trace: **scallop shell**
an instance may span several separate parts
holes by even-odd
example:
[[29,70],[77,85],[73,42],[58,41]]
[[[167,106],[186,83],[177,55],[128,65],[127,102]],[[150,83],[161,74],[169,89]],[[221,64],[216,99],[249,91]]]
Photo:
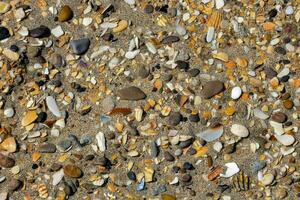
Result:
[[242,170],[241,172],[240,172],[234,176],[232,177],[231,182],[232,185],[236,192],[237,191],[246,191],[250,189],[250,177],[246,175]]

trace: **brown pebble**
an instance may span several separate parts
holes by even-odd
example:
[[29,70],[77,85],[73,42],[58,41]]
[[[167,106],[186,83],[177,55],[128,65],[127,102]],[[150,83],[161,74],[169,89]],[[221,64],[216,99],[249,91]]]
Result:
[[64,168],[64,174],[68,176],[68,177],[75,178],[80,178],[82,176],[82,172],[80,168],[74,165],[68,164],[70,165],[66,165]]
[[271,118],[272,120],[279,123],[283,123],[286,122],[287,118],[287,115],[285,113],[281,112],[277,112],[273,114]]
[[190,182],[192,178],[191,175],[187,174],[184,174],[181,179],[183,183],[184,182]]
[[64,22],[69,20],[72,19],[73,15],[73,12],[71,8],[67,5],[66,5],[62,7],[58,14],[58,21],[60,22]]
[[287,109],[292,109],[294,105],[293,101],[289,100],[285,100],[283,103],[284,107]]
[[164,153],[164,158],[168,161],[172,162],[176,159],[175,158],[170,152],[166,151]]
[[15,165],[15,161],[13,159],[2,154],[0,154],[0,166],[6,168],[11,168]]

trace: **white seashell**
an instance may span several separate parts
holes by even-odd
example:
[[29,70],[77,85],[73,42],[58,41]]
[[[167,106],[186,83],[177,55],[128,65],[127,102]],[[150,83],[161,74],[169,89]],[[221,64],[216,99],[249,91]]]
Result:
[[4,115],[8,118],[9,118],[13,117],[15,113],[13,108],[9,107],[11,108],[6,108],[4,111]]
[[64,175],[63,169],[60,169],[60,170],[56,172],[52,175],[52,180],[53,178],[52,183],[53,187],[54,186],[58,185],[61,181],[63,179]]
[[277,76],[279,78],[281,78],[288,75],[290,71],[289,72],[289,68],[286,67],[280,71]]
[[186,34],[187,32],[185,28],[184,27],[177,24],[175,27],[176,32],[180,35],[182,36]]
[[57,117],[61,117],[62,116],[57,104],[55,99],[51,96],[47,96],[46,98],[46,102],[47,106],[51,113]]
[[207,142],[210,142],[215,140],[222,136],[223,132],[224,132],[223,125],[218,126],[213,128],[210,128],[204,131],[197,134],[197,136],[201,138]]
[[125,57],[128,59],[132,59],[136,57],[140,52],[140,50],[136,50],[132,51],[126,52]]
[[231,92],[231,98],[237,100],[235,99],[239,99],[242,93],[242,89],[239,87],[237,86],[233,88]]
[[100,187],[104,185],[105,181],[105,180],[101,178],[101,179],[94,181],[93,180],[93,185],[99,186]]
[[35,131],[35,132],[28,134],[28,138],[36,138],[41,136],[41,132],[39,131]]
[[264,120],[269,118],[269,115],[266,114],[259,109],[257,108],[256,107],[253,111],[254,116],[260,119]]
[[284,145],[287,146],[291,145],[295,142],[295,138],[293,136],[285,134],[286,135],[275,135],[275,137],[278,141],[279,142]]
[[206,41],[209,43],[213,40],[215,32],[215,28],[213,27],[208,27],[208,31],[206,37]]
[[111,29],[117,27],[118,23],[116,22],[111,23],[113,22],[105,22],[101,24],[100,23],[100,28],[105,29]]
[[216,9],[218,9],[222,8],[225,4],[224,0],[215,0],[215,5]]
[[96,136],[97,144],[100,151],[104,152],[106,149],[106,142],[105,137],[103,132],[99,132]]
[[220,174],[221,178],[222,177],[228,178],[238,173],[240,170],[238,166],[235,162],[230,162],[232,163],[226,163],[225,165],[227,168],[225,174]]
[[59,26],[55,27],[55,28],[51,30],[51,34],[55,36],[57,38],[58,38],[63,35],[64,35],[64,32],[61,26]]
[[150,42],[146,42],[145,44],[149,52],[153,53],[151,54],[156,54],[157,52],[157,50],[155,46]]
[[168,184],[172,185],[177,184],[179,182],[179,178],[177,177],[176,177]]
[[217,141],[218,142],[214,143],[213,148],[216,152],[220,152],[222,150],[223,146],[221,142]]
[[29,35],[29,31],[27,27],[22,26],[18,31],[18,32],[21,36],[25,37]]
[[238,124],[233,124],[231,127],[231,132],[235,135],[241,137],[247,137],[249,135],[249,131],[248,130],[245,126]]
[[280,151],[283,156],[285,156],[291,154],[295,151],[295,148],[289,148],[284,146],[280,148]]
[[284,132],[283,125],[282,124],[274,121],[271,121],[269,122],[272,127],[273,127],[275,134],[280,135],[284,134],[285,130]]

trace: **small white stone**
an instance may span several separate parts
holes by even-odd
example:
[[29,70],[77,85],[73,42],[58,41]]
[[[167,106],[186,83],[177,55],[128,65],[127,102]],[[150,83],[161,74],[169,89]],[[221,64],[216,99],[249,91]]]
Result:
[[157,49],[156,49],[155,45],[150,42],[146,42],[145,44],[149,52],[153,53],[151,54],[156,54],[157,53]]
[[182,36],[186,34],[187,33],[186,29],[182,26],[177,24],[175,28],[177,33]]
[[16,175],[17,174],[20,172],[20,167],[17,165],[11,168],[11,170],[12,174]]
[[9,107],[11,108],[6,108],[4,111],[4,115],[8,118],[9,118],[13,117],[15,113],[13,108]]
[[292,44],[288,43],[285,45],[285,48],[288,50],[286,51],[293,52],[295,51],[295,48]]
[[279,78],[281,78],[288,75],[290,71],[289,72],[289,68],[286,67],[280,71],[277,76]]
[[274,38],[276,39],[271,40],[270,44],[273,46],[277,45],[280,41],[280,39],[278,38]]
[[88,26],[92,23],[93,19],[89,17],[85,17],[85,19],[84,17],[82,23],[84,26]]
[[230,162],[232,163],[226,163],[225,165],[227,168],[224,174],[220,174],[221,178],[222,177],[228,178],[231,177],[239,172],[240,170],[238,166],[235,162]]
[[130,5],[135,5],[135,0],[124,0],[124,2]]
[[231,98],[237,100],[235,99],[239,99],[242,94],[242,89],[239,87],[237,86],[233,88],[231,92]]
[[21,21],[26,15],[23,9],[24,8],[18,8],[14,13],[14,15],[17,20],[17,21]]
[[224,0],[215,0],[215,5],[216,9],[218,9],[222,8],[225,4]]
[[53,35],[57,38],[58,38],[63,35],[64,35],[64,32],[61,26],[60,25],[51,30],[52,35]]
[[59,184],[64,176],[64,172],[63,169],[58,170],[60,171],[55,172],[52,176],[52,185],[55,186]]
[[273,181],[275,177],[274,176],[274,175],[269,173],[269,174],[264,175],[261,181],[261,183],[265,186],[266,186],[270,185]]
[[97,144],[100,151],[103,152],[106,150],[106,142],[105,137],[103,132],[99,132],[96,136]]
[[290,146],[291,145],[295,142],[295,138],[293,136],[285,134],[286,135],[275,135],[275,137],[277,140],[277,141],[286,146]]
[[61,117],[62,116],[57,104],[55,99],[51,96],[47,96],[46,98],[46,102],[47,106],[51,113],[57,117]]
[[132,51],[126,52],[125,57],[128,59],[132,59],[136,57],[140,52],[140,50],[136,50]]
[[214,143],[213,148],[216,152],[220,152],[222,150],[223,146],[221,142],[217,141],[218,142]]
[[248,130],[245,126],[238,124],[233,124],[231,127],[231,132],[235,135],[241,137],[247,137],[249,135],[249,131]]
[[294,8],[290,5],[286,7],[285,11],[286,15],[292,15],[294,12]]
[[209,44],[213,39],[215,34],[215,28],[213,27],[208,27],[208,31],[206,36],[206,40]]
[[181,20],[186,21],[190,19],[190,14],[188,13],[184,13],[182,18],[184,18]]
[[27,27],[22,26],[18,31],[18,35],[19,34],[24,37],[28,36],[29,35],[29,31]]
[[284,134],[284,132],[283,125],[280,123],[274,121],[270,121],[270,125],[273,127],[275,134],[280,135]]
[[178,183],[179,182],[179,178],[177,177],[176,177],[168,184],[173,185],[174,185]]

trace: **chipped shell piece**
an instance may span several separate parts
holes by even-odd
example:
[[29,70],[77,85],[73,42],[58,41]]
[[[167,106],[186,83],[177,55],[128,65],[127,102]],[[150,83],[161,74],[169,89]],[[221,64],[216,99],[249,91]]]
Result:
[[128,26],[128,22],[126,20],[123,20],[119,21],[119,22],[117,26],[118,27],[116,27],[111,30],[115,33],[121,32],[125,30]]
[[241,137],[248,137],[249,133],[248,129],[244,126],[239,124],[233,124],[231,127],[231,132],[235,135]]
[[21,123],[23,127],[24,126],[27,126],[34,122],[38,117],[37,113],[35,112],[37,111],[28,111],[23,118]]
[[51,96],[47,96],[46,98],[46,102],[47,106],[51,113],[57,117],[61,117],[62,116],[57,104],[55,99]]
[[293,136],[286,134],[282,135],[275,135],[275,137],[277,140],[277,141],[286,146],[290,146],[291,145],[295,142],[295,138]]
[[226,162],[225,167],[227,167],[227,168],[224,174],[221,173],[220,176],[226,178],[232,177],[233,175],[237,174],[240,170],[238,166],[235,162],[230,162],[232,163],[227,163]]
[[9,137],[5,139],[0,145],[1,149],[2,149],[6,151],[11,153],[16,152],[17,149],[17,145],[14,137]]
[[106,150],[106,142],[105,137],[103,132],[99,132],[96,136],[97,144],[100,151],[103,152]]
[[223,130],[223,125],[218,125],[218,126],[211,128],[209,128],[204,131],[203,131],[196,135],[201,138],[207,142],[210,142],[215,140],[219,138],[223,135],[224,129]]

